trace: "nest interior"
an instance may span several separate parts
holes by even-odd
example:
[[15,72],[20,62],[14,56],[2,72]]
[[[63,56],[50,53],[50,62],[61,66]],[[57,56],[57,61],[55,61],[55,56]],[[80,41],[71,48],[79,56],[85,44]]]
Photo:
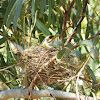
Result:
[[[22,64],[21,66],[25,75],[24,78],[24,79],[27,79],[28,84],[29,84],[33,81],[35,85],[39,88],[43,88],[43,85],[50,86],[48,85],[55,84],[56,86],[60,86],[62,87],[64,83],[63,81],[61,82],[58,81],[61,80],[67,79],[75,75],[76,73],[77,67],[79,67],[78,64],[79,63],[75,60],[74,62],[75,57],[70,57],[67,59],[71,59],[67,62],[69,63],[66,63],[65,59],[63,59],[59,61],[58,61],[56,56],[57,54],[60,50],[55,48],[48,48],[41,46],[37,46],[35,47],[30,47],[30,48],[25,50],[22,54],[21,58],[22,60]],[[71,68],[70,66],[76,66],[75,68]],[[25,83],[25,80],[24,81],[23,79],[23,83]]]

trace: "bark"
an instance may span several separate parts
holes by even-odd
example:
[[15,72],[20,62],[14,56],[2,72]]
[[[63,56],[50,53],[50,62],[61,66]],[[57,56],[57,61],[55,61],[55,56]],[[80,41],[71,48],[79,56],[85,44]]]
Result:
[[[32,95],[31,99],[37,99],[43,97],[47,97],[58,98],[72,100],[76,100],[77,98],[76,99],[76,94],[74,93],[70,93],[62,91],[56,90],[34,90],[32,91]],[[0,92],[0,100],[6,100],[12,98],[29,98],[30,92],[30,88],[29,87],[27,88],[19,89],[15,89],[7,90]],[[80,97],[80,100],[94,100],[93,97],[91,97],[83,95],[78,96]]]

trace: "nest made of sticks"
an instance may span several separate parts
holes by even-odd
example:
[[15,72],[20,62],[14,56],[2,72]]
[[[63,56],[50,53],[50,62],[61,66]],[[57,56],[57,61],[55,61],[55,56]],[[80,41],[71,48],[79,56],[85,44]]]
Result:
[[[56,56],[57,54],[60,50],[55,48],[48,48],[41,46],[37,46],[35,47],[31,47],[28,49],[27,49],[23,52],[21,57],[22,61],[23,64],[21,65],[24,73],[25,74],[24,79],[27,79],[27,80],[29,83],[29,84],[33,81],[35,85],[39,87],[40,88],[42,88],[44,84],[45,85],[49,86],[51,84],[55,84],[57,86],[63,86],[61,85],[65,83],[63,82],[59,82],[59,80],[67,79],[72,76],[76,74],[76,70],[77,70],[78,66],[76,65],[78,64],[76,60],[74,62],[75,57],[70,58],[70,55],[69,58],[70,59],[68,63],[65,62],[65,59],[63,59],[59,61]],[[76,69],[74,67],[74,69],[70,67],[67,67],[72,65],[77,67]],[[25,80],[23,81],[25,84]]]

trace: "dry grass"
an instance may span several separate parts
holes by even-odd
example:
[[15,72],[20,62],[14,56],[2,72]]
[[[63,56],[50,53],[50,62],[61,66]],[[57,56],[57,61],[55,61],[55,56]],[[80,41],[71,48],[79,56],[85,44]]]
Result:
[[66,79],[70,78],[70,77],[75,75],[77,70],[79,69],[78,60],[76,57],[73,57],[69,56],[68,59],[68,63],[65,62],[65,57],[60,61],[59,62],[56,58],[57,53],[61,50],[53,48],[47,48],[40,46],[36,46],[38,47],[32,47],[28,49],[27,49],[22,53],[22,57],[21,57],[23,65],[22,63],[22,69],[24,69],[23,71],[25,75],[23,82],[24,83],[26,82],[26,78],[29,84],[33,81],[35,85],[39,88],[43,88],[43,84],[45,86],[49,86],[51,84],[55,84],[56,86],[60,86],[62,87],[64,83],[65,82],[59,82],[58,80]]

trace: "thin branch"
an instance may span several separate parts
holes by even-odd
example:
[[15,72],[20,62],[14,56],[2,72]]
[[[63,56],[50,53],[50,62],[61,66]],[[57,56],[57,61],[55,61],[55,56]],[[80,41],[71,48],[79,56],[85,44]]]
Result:
[[20,63],[16,64],[15,64],[2,69],[0,69],[0,73],[2,71],[4,71],[8,69],[19,65]]
[[78,87],[78,82],[79,84],[78,80],[79,82],[79,78],[87,64],[90,59],[92,50],[93,50],[93,47],[92,47],[88,57],[85,62],[83,66],[80,70],[77,75],[76,85],[76,89],[77,99],[80,100],[79,96]]
[[[75,93],[71,93],[58,90],[40,90],[36,91],[38,90],[34,90],[32,91],[32,95],[31,99],[37,99],[43,97],[47,97],[58,98],[72,100],[76,100],[76,94]],[[7,100],[11,98],[24,98],[28,99],[29,97],[30,88],[28,87],[29,88],[17,89],[13,89],[0,92],[0,100]],[[93,97],[86,96],[84,95],[80,95],[80,100],[94,100]]]
[[69,14],[75,2],[75,0],[73,0],[69,7],[67,11],[66,11],[65,7],[63,7],[65,12],[64,13],[64,19],[62,28],[61,41],[63,45],[64,43],[65,33],[66,29],[66,25],[68,17]]
[[7,40],[12,41],[5,35],[4,35],[2,31],[0,31],[0,35],[7,39]]
[[88,40],[93,39],[100,35],[100,30],[98,33],[94,35],[87,39]]
[[[89,38],[86,39],[89,40],[90,40],[95,38],[100,35],[100,30],[98,33],[94,35]],[[76,45],[75,46],[74,44],[73,49],[79,47],[77,46],[81,46],[78,44]]]
[[65,43],[64,46],[67,46],[68,43],[71,42],[73,36],[75,35],[76,31],[81,23],[85,16],[84,14],[85,12],[88,1],[89,0],[86,0],[83,8],[83,12],[82,15],[77,24],[73,31],[73,32],[69,37]]
[[89,55],[89,56],[85,63],[81,69],[78,73],[76,83],[76,92],[78,100],[81,100],[79,98],[78,85],[79,78],[81,74],[89,60],[91,55]]
[[[77,78],[78,75],[74,75],[76,76],[71,77],[68,79],[58,80],[58,82],[64,82],[74,80],[76,78]],[[90,83],[94,84],[92,81],[85,78],[79,77],[79,79]]]

